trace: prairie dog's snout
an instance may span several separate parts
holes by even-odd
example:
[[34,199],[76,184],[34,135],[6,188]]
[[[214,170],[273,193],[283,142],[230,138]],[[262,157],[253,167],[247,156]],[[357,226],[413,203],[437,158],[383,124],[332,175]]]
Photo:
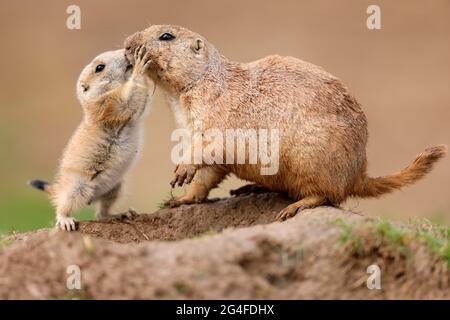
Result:
[[133,65],[134,65],[134,54],[139,45],[143,43],[144,38],[142,32],[137,32],[126,39],[124,43],[125,51],[125,55],[128,61]]

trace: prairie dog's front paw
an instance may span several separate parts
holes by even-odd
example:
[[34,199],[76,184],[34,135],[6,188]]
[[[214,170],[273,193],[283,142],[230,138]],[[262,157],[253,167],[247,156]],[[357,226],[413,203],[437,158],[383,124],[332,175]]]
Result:
[[174,179],[169,184],[174,188],[178,182],[178,186],[182,186],[184,183],[188,184],[191,182],[195,175],[197,169],[194,165],[179,164],[174,171],[175,175]]
[[150,54],[146,49],[145,45],[141,45],[143,46],[138,47],[135,52],[134,55],[135,62],[133,71],[135,75],[143,75],[146,71],[150,63]]
[[57,227],[62,230],[65,231],[75,231],[76,229],[76,221],[74,218],[70,217],[57,217],[56,226]]

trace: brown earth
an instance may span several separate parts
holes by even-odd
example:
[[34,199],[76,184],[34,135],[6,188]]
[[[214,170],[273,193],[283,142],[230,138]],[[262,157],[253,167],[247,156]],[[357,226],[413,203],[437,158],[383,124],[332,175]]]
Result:
[[[154,213],[140,215],[132,220],[104,222],[87,221],[79,223],[79,232],[70,233],[53,230],[45,230],[13,235],[3,241],[0,257],[0,299],[14,299],[84,298],[89,299],[149,299],[185,298],[210,299],[347,299],[450,298],[450,272],[447,263],[432,255],[421,241],[412,241],[410,247],[412,255],[396,249],[381,239],[368,233],[362,233],[361,249],[356,253],[342,241],[343,230],[337,222],[363,226],[375,219],[325,206],[307,211],[285,222],[273,222],[276,213],[290,202],[279,194],[268,193],[227,198],[209,203],[162,209]],[[366,285],[367,276],[366,267],[375,263],[381,267],[382,290],[369,290]],[[81,270],[82,290],[66,290],[67,270],[68,265],[78,265]]]

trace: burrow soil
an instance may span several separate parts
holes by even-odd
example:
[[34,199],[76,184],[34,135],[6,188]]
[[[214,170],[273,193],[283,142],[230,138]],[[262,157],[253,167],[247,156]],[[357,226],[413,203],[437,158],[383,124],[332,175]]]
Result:
[[[91,221],[80,221],[77,232],[66,232],[50,229],[14,234],[3,240],[0,252],[0,299],[244,299],[417,299],[450,298],[450,274],[447,267],[431,256],[421,245],[414,249],[414,257],[400,254],[375,238],[363,239],[364,254],[355,255],[342,241],[342,230],[336,222],[338,220],[357,225],[366,223],[373,218],[331,207],[321,207],[303,212],[284,222],[275,221],[276,214],[292,201],[279,194],[267,193],[244,195],[221,199],[207,203],[160,209],[152,214],[141,214],[133,219],[114,220],[105,222]],[[377,264],[381,270],[381,289],[367,289],[367,266]],[[70,266],[79,266],[81,289],[67,289]]]

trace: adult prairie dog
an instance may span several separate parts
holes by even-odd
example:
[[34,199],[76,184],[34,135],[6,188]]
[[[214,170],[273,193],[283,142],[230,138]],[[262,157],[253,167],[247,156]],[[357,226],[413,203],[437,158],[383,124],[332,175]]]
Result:
[[80,209],[93,202],[99,202],[96,214],[97,219],[105,219],[113,217],[110,213],[110,209],[118,197],[124,176],[136,158],[140,149],[141,119],[147,104],[151,102],[150,94],[155,84],[143,74],[149,64],[149,55],[143,47],[137,49],[134,54],[134,68],[125,56],[124,50],[109,51],[99,55],[81,72],[77,84],[77,96],[84,112],[83,120],[71,138],[63,154],[55,181],[51,184],[40,180],[31,180],[30,185],[47,192],[56,208],[56,224],[60,229],[71,231],[76,229],[75,219],[71,216],[72,212]]
[[187,194],[177,199],[178,203],[190,203],[205,199],[210,191],[230,173],[274,191],[284,192],[297,201],[281,211],[277,218],[282,220],[294,215],[300,210],[326,204],[337,205],[349,197],[376,197],[415,182],[431,170],[433,164],[447,153],[445,145],[432,147],[419,154],[413,162],[400,172],[385,177],[371,178],[367,174],[366,144],[368,135],[366,117],[358,102],[351,96],[341,81],[319,67],[295,58],[273,55],[248,63],[233,62],[220,54],[216,48],[203,37],[182,27],[167,25],[154,25],[129,37],[124,44],[130,59],[135,48],[144,44],[150,55],[150,64],[147,73],[166,93],[180,125],[191,129],[196,121],[201,122],[203,131],[213,128],[224,130],[230,128],[252,129],[275,128],[280,131],[279,152],[279,171],[273,175],[261,175],[260,164],[206,164],[178,164],[172,185],[192,182]]

